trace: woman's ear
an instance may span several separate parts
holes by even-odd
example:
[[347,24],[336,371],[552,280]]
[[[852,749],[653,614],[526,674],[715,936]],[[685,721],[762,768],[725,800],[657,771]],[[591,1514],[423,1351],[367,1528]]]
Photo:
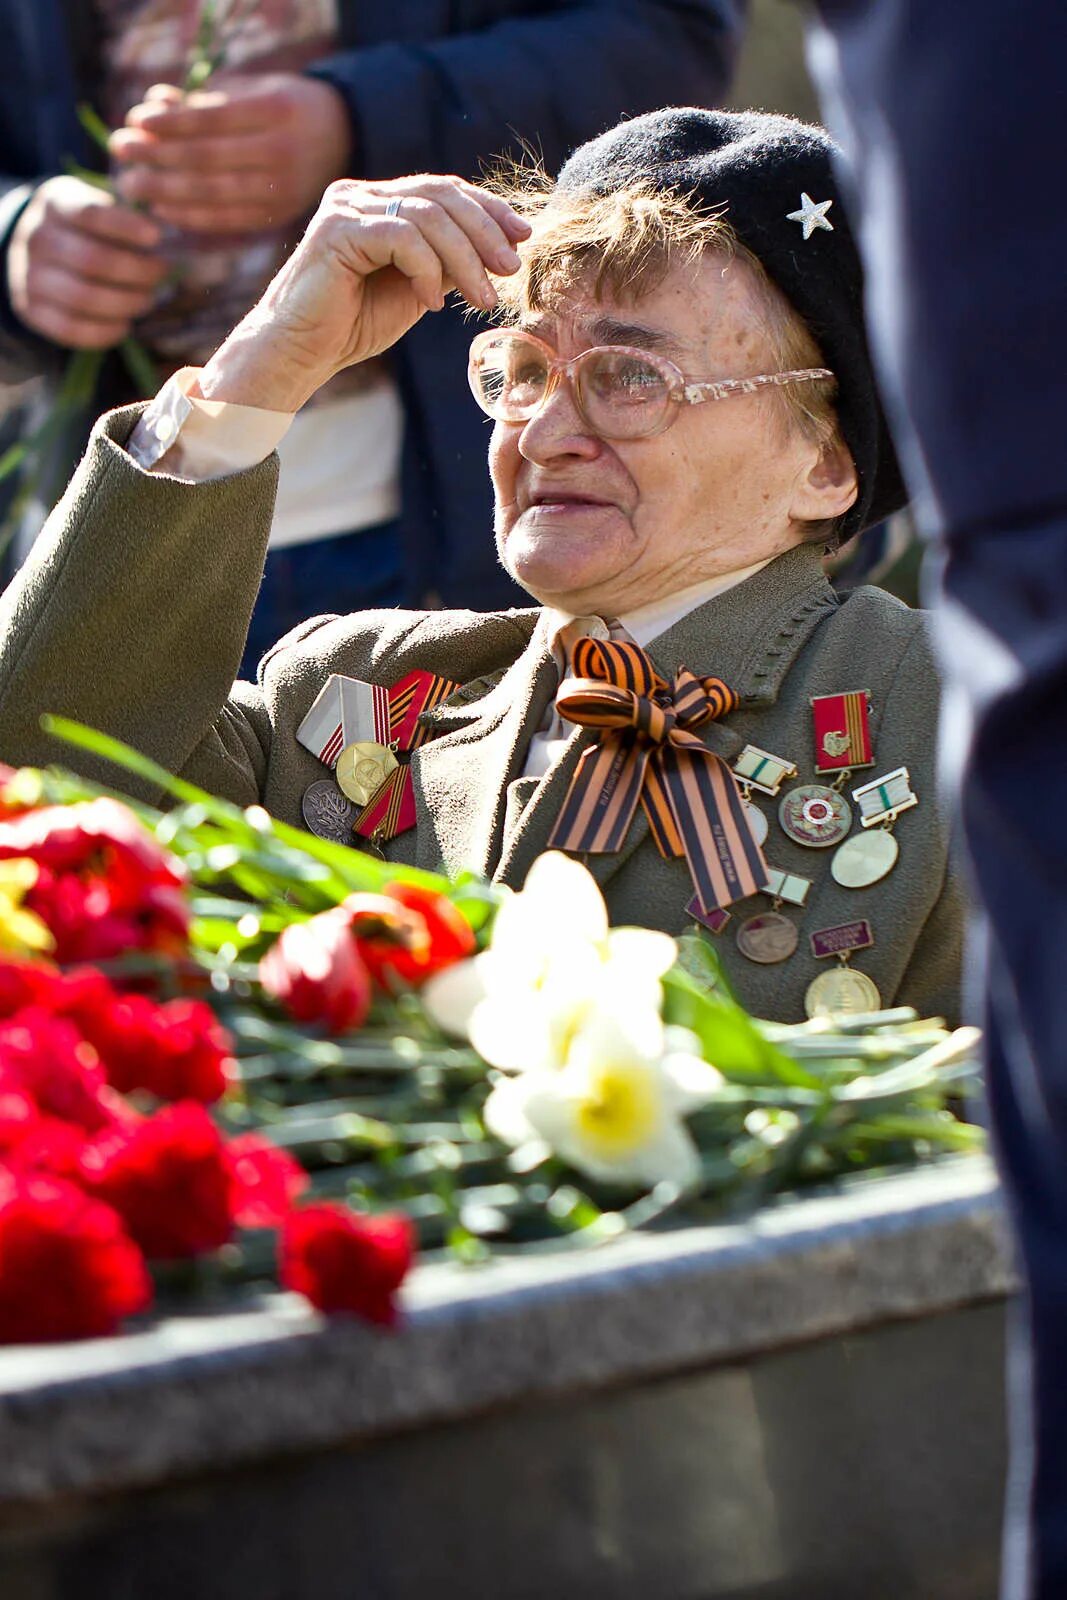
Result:
[[855,502],[858,492],[858,480],[855,466],[847,446],[839,439],[822,447],[805,474],[798,480],[791,510],[792,517],[799,521],[821,522],[835,519],[843,515]]

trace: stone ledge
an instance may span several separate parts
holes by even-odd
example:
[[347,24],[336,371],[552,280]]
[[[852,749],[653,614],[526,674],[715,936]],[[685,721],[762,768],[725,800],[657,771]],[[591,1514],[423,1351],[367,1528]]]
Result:
[[983,1160],[966,1158],[896,1177],[855,1182],[833,1196],[802,1199],[762,1212],[749,1221],[625,1238],[591,1252],[508,1258],[474,1270],[434,1264],[417,1270],[406,1291],[407,1325],[394,1337],[343,1321],[326,1322],[284,1294],[228,1314],[171,1317],[125,1338],[0,1352],[0,1506],[133,1488],[288,1452],[318,1449],[522,1403],[751,1357],[780,1347],[1004,1296],[1014,1284],[993,1169]]

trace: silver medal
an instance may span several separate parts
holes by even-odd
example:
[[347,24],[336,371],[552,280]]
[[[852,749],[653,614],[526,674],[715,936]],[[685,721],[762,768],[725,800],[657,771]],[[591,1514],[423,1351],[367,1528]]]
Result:
[[749,801],[743,801],[744,812],[752,835],[757,845],[762,846],[768,837],[769,825],[766,815],[759,808]]
[[331,778],[314,781],[305,791],[301,803],[302,813],[307,829],[319,838],[354,847],[357,843],[351,827],[359,815],[360,808],[347,798]]

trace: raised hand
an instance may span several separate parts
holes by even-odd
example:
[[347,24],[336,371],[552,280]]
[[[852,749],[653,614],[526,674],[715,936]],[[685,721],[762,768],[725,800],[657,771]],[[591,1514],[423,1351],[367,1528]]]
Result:
[[506,275],[519,267],[515,243],[529,233],[528,224],[505,202],[459,178],[425,175],[376,183],[345,181],[330,185],[300,244],[253,308],[206,366],[199,382],[204,396],[294,412],[338,370],[385,352],[428,311],[440,310],[449,291],[455,290],[474,308],[487,311],[498,300],[487,273]]

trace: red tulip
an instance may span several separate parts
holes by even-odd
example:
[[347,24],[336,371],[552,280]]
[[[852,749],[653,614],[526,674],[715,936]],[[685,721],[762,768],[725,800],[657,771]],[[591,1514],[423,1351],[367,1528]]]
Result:
[[322,1024],[330,1034],[358,1029],[366,1019],[372,999],[371,979],[350,929],[348,914],[339,907],[304,922],[290,924],[259,962],[259,978],[265,991],[279,1002],[296,1021]]

